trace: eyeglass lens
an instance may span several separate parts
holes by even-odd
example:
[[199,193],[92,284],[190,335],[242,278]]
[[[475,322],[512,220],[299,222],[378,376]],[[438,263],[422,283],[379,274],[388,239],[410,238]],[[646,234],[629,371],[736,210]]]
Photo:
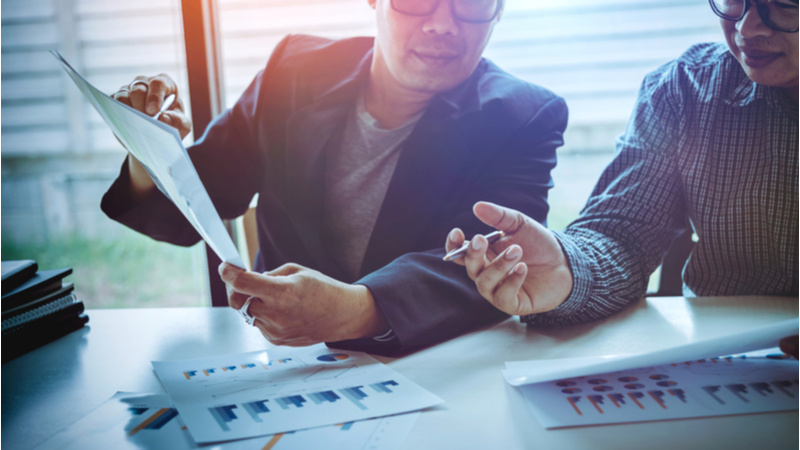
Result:
[[[451,2],[454,17],[458,20],[475,23],[488,22],[495,18],[497,13],[499,0],[445,0]],[[436,10],[441,0],[392,0],[391,3],[394,10],[403,14],[415,16],[427,16],[433,14]]]
[[728,20],[740,20],[744,17],[748,3],[754,4],[762,20],[771,27],[780,31],[793,32],[797,31],[798,27],[798,2],[794,0],[711,0],[712,7],[717,15]]

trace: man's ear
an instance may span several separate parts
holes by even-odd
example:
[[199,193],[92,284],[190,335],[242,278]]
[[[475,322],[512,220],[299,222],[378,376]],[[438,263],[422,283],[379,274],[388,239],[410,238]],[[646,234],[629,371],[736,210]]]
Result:
[[377,0],[367,0],[367,1],[369,5],[372,9],[376,9]]

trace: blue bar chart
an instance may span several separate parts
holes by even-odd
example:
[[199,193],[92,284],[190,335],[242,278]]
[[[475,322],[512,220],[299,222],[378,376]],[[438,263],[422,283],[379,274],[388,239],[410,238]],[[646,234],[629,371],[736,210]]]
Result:
[[339,390],[343,395],[361,410],[367,410],[368,408],[360,401],[365,398],[369,396],[363,392],[363,386],[356,386],[354,387],[345,388]]
[[247,402],[242,405],[246,412],[252,417],[254,421],[258,422],[262,422],[262,419],[260,418],[260,414],[269,412],[270,411],[266,404],[269,400],[262,400],[260,401]]
[[155,361],[153,365],[192,436],[199,443],[227,441],[344,423],[413,411],[439,404],[441,400],[367,354],[356,352],[332,351],[322,345],[299,349],[255,352],[179,361]]
[[342,398],[332,391],[325,391],[321,392],[307,394],[315,404],[321,404],[325,402],[333,403]]
[[228,424],[234,420],[238,419],[237,415],[232,411],[238,407],[235,405],[226,405],[228,406],[214,407],[208,408],[209,411],[214,418],[217,422],[220,428],[224,431],[230,431]]
[[303,396],[299,395],[291,395],[293,396],[282,397],[276,398],[275,401],[282,409],[287,410],[292,406],[298,408],[302,408],[304,403],[308,402]]

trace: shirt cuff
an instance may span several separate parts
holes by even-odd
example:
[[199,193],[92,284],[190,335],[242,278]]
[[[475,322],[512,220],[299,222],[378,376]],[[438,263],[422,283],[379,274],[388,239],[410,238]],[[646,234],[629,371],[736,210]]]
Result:
[[564,325],[572,323],[576,314],[585,306],[589,299],[594,285],[591,269],[591,264],[590,260],[572,238],[562,232],[552,231],[561,247],[572,275],[573,284],[571,293],[563,303],[554,309],[543,313],[521,316],[521,322],[531,325]]

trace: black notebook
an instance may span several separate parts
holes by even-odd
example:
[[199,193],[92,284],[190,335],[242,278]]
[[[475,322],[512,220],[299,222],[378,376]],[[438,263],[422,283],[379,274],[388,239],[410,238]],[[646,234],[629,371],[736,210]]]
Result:
[[62,279],[72,273],[72,268],[43,271],[37,272],[33,277],[25,281],[19,286],[7,293],[2,293],[2,312],[21,306],[59,290],[62,286]]
[[2,274],[2,296],[19,286],[26,281],[34,276],[39,267],[36,262],[32,260],[20,260],[18,261],[3,261],[0,263]]

